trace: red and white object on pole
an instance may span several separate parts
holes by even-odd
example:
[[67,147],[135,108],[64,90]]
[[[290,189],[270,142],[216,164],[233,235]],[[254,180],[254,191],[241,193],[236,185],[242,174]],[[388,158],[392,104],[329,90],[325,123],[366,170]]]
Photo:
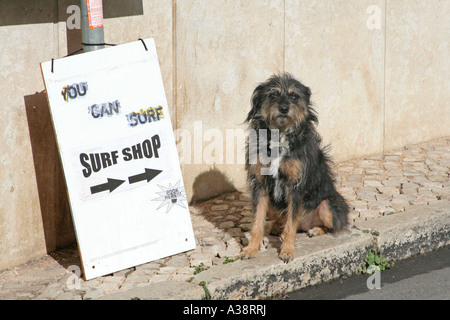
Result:
[[103,27],[103,11],[102,0],[86,0],[89,25],[89,29],[94,29]]

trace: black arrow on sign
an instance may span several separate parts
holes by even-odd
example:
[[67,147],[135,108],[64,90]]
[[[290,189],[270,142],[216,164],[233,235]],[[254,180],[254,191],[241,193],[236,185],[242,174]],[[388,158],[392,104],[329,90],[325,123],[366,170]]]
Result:
[[122,180],[112,179],[108,178],[108,182],[107,183],[91,187],[91,194],[95,194],[110,190],[109,191],[110,193],[112,192],[125,182],[126,181]]
[[146,168],[144,173],[129,177],[128,176],[129,184],[130,184],[139,183],[137,182],[145,181],[149,182],[162,172],[162,170],[148,169]]

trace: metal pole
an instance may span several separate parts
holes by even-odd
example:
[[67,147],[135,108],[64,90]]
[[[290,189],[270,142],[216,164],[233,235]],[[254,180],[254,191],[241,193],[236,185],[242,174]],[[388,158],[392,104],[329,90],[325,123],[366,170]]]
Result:
[[104,38],[103,19],[103,13],[102,0],[80,0],[81,6],[81,16],[82,38],[83,48],[84,52],[94,51],[99,49],[103,49]]

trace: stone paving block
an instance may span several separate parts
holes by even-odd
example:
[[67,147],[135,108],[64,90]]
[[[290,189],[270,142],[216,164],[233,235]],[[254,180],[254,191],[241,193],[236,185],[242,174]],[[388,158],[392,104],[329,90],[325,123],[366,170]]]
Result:
[[378,210],[370,209],[362,209],[364,210],[359,210],[359,213],[360,219],[364,221],[367,220],[375,219],[375,218],[379,217],[379,213]]
[[418,191],[418,199],[432,200],[436,200],[436,196],[434,194],[431,189],[427,188],[419,188]]
[[116,291],[118,290],[126,279],[125,277],[106,277],[101,285],[101,289],[107,294],[111,292]]
[[213,256],[209,254],[205,254],[201,253],[202,254],[195,254],[190,257],[190,267],[200,266],[202,264],[206,266],[212,266],[212,258]]
[[388,170],[386,174],[388,177],[392,177],[401,178],[403,177],[403,170],[401,169],[397,169],[395,170]]
[[354,209],[350,209],[349,215],[349,219],[352,223],[353,222],[359,217],[359,210]]
[[385,164],[386,163],[390,162],[395,163],[396,163],[401,160],[400,159],[399,155],[388,155],[384,157]]
[[61,284],[57,283],[54,283],[49,285],[44,289],[43,289],[39,296],[40,299],[46,299],[53,300],[63,293],[63,287]]
[[390,204],[392,208],[396,211],[403,211],[410,205],[409,201],[405,200],[402,200],[398,199],[396,200],[392,200]]
[[436,182],[442,185],[450,180],[450,175],[446,173],[438,172],[430,172],[427,176],[428,179],[433,182]]
[[229,209],[229,205],[213,205],[212,207],[211,205],[211,210],[214,211],[224,211]]
[[393,171],[398,170],[396,171],[400,170],[401,170],[401,165],[398,163],[387,162],[383,163],[383,168],[386,170],[391,170]]
[[[123,286],[123,283],[136,283],[134,284],[140,283],[144,283],[148,282],[149,278],[148,274],[147,273],[143,273],[135,272],[128,276],[122,284]],[[102,286],[100,285],[99,287],[101,288]]]
[[347,165],[342,165],[338,164],[336,167],[337,171],[340,173],[351,174],[353,171],[353,166]]
[[449,169],[450,168],[441,165],[433,164],[428,166],[431,171],[439,172],[443,172],[448,173]]
[[368,204],[368,209],[376,211],[381,214],[383,213],[395,211],[392,207],[391,209],[390,202],[388,201],[383,201],[385,202],[379,201],[369,201]]
[[242,218],[241,218],[239,222],[240,225],[248,223],[252,223],[254,219],[253,217],[246,216]]
[[17,291],[22,290],[27,287],[27,285],[26,283],[10,282],[5,282],[1,287],[1,291],[15,290]]
[[389,194],[384,193],[380,194],[376,194],[375,196],[377,201],[382,205],[389,205],[389,202],[392,198],[393,197]]
[[408,182],[408,180],[404,178],[394,178],[392,177],[385,180],[381,181],[384,187],[391,187],[400,188],[402,183],[407,182]]
[[362,175],[364,171],[364,169],[362,168],[353,168],[352,173],[354,175]]
[[377,160],[362,160],[358,162],[359,167],[364,168],[376,168],[374,169],[380,168],[381,162]]
[[188,257],[184,254],[180,254],[180,255],[173,256],[166,264],[167,266],[182,267],[188,265],[189,261]]
[[356,195],[352,194],[354,195],[343,194],[344,199],[348,202],[355,201],[357,201]]
[[243,210],[241,213],[241,215],[249,217],[253,217],[254,215],[253,210],[252,212],[252,208],[246,210]]
[[220,223],[219,226],[220,229],[226,229],[235,227],[235,223],[232,221],[227,221]]
[[233,258],[239,256],[242,248],[240,244],[238,243],[236,239],[233,238],[233,239],[228,242],[226,251],[224,254],[224,256],[231,258]]
[[[14,291],[4,290],[2,291],[0,291],[0,300],[17,300],[17,292]],[[42,300],[44,300],[43,298]]]
[[357,181],[352,182],[354,181],[344,181],[340,183],[343,187],[347,187],[354,188],[360,187],[364,184],[363,183],[362,181],[355,182]]
[[416,199],[416,195],[408,194],[400,194],[396,195],[393,195],[392,201],[393,200],[401,200],[408,201],[408,203]]
[[364,187],[373,187],[378,188],[376,187],[381,187],[383,186],[381,182],[377,180],[364,180]]
[[357,182],[361,183],[363,178],[364,177],[360,174],[354,174],[346,176],[346,181],[349,182]]
[[[399,188],[391,186],[392,187],[381,186],[383,187],[378,187],[377,189],[380,193],[380,194],[384,195],[388,195],[392,197],[394,194],[398,194],[400,193]],[[377,198],[378,200],[378,197]]]
[[82,295],[78,293],[74,292],[64,292],[64,293],[58,296],[55,300],[82,300]]
[[442,200],[450,200],[450,188],[446,187],[448,188],[433,188],[432,191],[434,195],[435,195],[437,199]]
[[233,237],[238,237],[243,233],[241,232],[245,232],[244,228],[245,230],[246,228],[247,230],[246,225],[241,225],[240,227],[234,228],[230,228],[226,230],[226,234]]
[[369,202],[365,201],[357,200],[358,201],[353,201],[349,202],[350,206],[355,210],[360,210],[367,209],[368,203]]
[[416,189],[420,186],[418,184],[411,182],[404,182],[403,184],[402,182],[401,189]]
[[389,150],[384,153],[385,156],[402,156],[404,151],[403,149],[401,150]]
[[426,187],[430,188],[441,185],[443,184],[436,183],[429,180],[429,179],[424,176],[415,176],[417,177],[412,177],[410,181],[413,183],[417,184],[421,187]]
[[338,188],[339,192],[343,195],[353,195],[354,193],[354,188],[348,187],[342,187]]
[[99,300],[129,300],[133,299],[146,300],[200,300],[205,298],[205,291],[201,286],[183,281],[175,281],[166,281],[154,283],[143,286],[130,289],[124,292],[120,292],[97,298]]
[[376,195],[378,194],[378,190],[374,187],[368,187],[366,188],[362,188],[357,190],[356,193],[357,199],[367,201],[371,201],[376,199],[375,196]]
[[[170,274],[157,274],[149,279],[148,283],[155,283],[167,281],[170,279]],[[142,285],[146,285],[147,282],[141,282],[138,284]],[[137,286],[134,286],[131,288],[135,287]]]
[[92,300],[97,299],[101,297],[105,296],[105,292],[103,290],[99,289],[95,290],[88,291],[83,297],[83,300]]

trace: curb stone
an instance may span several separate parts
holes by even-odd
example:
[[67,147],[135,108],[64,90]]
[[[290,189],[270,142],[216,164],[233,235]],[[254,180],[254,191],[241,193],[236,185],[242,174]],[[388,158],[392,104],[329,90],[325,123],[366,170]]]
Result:
[[386,258],[393,260],[402,260],[418,254],[429,252],[450,244],[450,200],[444,200],[424,205],[418,205],[410,207],[407,211],[394,214],[378,219],[368,221],[356,222],[355,227],[360,230],[373,230],[379,232],[379,236],[373,236],[377,246]]
[[233,300],[252,299],[272,296],[289,292],[324,281],[330,280],[339,276],[352,274],[372,246],[372,236],[353,231],[348,234],[336,236],[328,235],[310,239],[304,234],[297,235],[296,256],[292,262],[285,264],[278,258],[278,251],[275,247],[259,253],[255,259],[249,260],[239,260],[226,266],[215,266],[197,275],[194,280],[199,283],[205,281],[212,299],[229,299]]

